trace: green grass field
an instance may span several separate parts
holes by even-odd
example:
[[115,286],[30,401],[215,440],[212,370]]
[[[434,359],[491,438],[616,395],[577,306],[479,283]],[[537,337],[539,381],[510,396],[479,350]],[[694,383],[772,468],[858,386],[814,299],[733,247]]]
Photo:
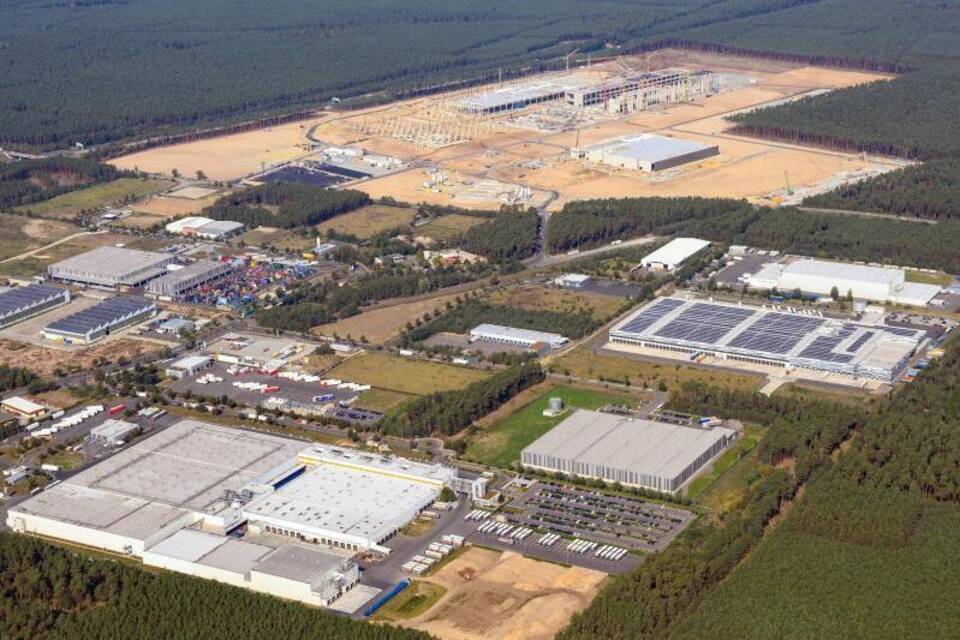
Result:
[[907,269],[905,272],[905,280],[908,282],[928,284],[932,284],[943,287],[950,285],[953,281],[953,276],[941,272],[935,273],[926,273],[914,270]]
[[434,219],[427,223],[415,229],[415,235],[428,237],[440,241],[446,240],[460,236],[468,229],[488,220],[484,218],[459,214],[451,214]]
[[446,589],[440,585],[415,579],[410,586],[395,597],[385,605],[376,613],[375,617],[384,620],[396,620],[413,618],[425,612],[432,606],[446,593]]
[[415,209],[409,208],[375,204],[336,216],[319,224],[316,228],[323,233],[331,229],[339,233],[351,235],[361,239],[367,239],[383,231],[409,225],[413,220],[416,213]]
[[570,409],[557,417],[547,417],[542,415],[547,406],[550,397],[561,397],[568,408],[573,407],[587,409],[595,409],[608,403],[636,404],[636,398],[599,392],[579,387],[557,386],[492,427],[475,436],[470,442],[465,453],[466,459],[492,466],[509,468],[512,462],[519,460],[521,450],[534,441],[570,415]]
[[401,357],[379,352],[368,352],[348,359],[327,373],[328,377],[371,385],[379,389],[394,391],[405,394],[424,395],[440,391],[449,391],[463,388],[474,382],[489,377],[490,373],[464,367]]
[[110,182],[95,185],[75,191],[41,202],[18,207],[17,211],[30,211],[36,214],[60,217],[73,217],[83,210],[89,210],[119,202],[125,198],[140,198],[166,189],[174,185],[172,181],[156,179],[121,178]]
[[738,463],[748,457],[759,441],[762,429],[747,427],[744,434],[734,442],[732,446],[715,460],[709,472],[703,474],[696,478],[687,486],[686,496],[695,500],[706,490]]
[[415,395],[386,389],[375,388],[368,391],[363,392],[359,395],[355,404],[356,407],[376,411],[385,412],[416,397]]

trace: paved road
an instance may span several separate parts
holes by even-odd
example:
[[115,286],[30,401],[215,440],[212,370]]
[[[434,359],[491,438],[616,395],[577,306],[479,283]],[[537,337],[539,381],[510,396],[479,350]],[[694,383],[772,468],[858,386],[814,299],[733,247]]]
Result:
[[620,249],[653,243],[660,238],[657,236],[645,236],[642,237],[624,241],[618,244],[608,244],[597,248],[580,251],[576,253],[550,254],[538,254],[524,263],[529,267],[534,268],[552,266],[575,260],[582,258],[614,251]]

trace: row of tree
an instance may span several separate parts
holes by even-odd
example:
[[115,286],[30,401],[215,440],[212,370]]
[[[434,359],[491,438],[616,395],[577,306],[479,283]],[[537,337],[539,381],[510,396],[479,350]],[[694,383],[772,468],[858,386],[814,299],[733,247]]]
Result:
[[262,226],[290,228],[314,225],[340,214],[362,207],[370,203],[370,198],[366,193],[355,190],[339,190],[316,187],[298,183],[276,182],[247,189],[225,196],[203,211],[203,215],[216,220],[229,220],[242,223],[251,228]]
[[471,425],[474,421],[496,409],[521,391],[542,381],[545,376],[539,362],[534,361],[503,370],[486,379],[473,383],[464,389],[436,393],[422,397],[388,413],[380,422],[379,427],[384,432],[406,437],[442,434],[449,435],[456,433]]
[[0,210],[9,209],[17,206],[39,202],[93,184],[110,181],[121,177],[135,175],[129,172],[121,171],[112,166],[92,160],[77,158],[53,157],[4,163],[0,163]]

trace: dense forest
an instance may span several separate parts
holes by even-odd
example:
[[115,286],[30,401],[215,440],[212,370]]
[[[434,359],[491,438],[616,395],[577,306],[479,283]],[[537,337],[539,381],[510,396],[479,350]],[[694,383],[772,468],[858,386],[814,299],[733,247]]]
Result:
[[36,638],[82,640],[112,638],[129,640],[167,638],[206,640],[234,640],[239,637],[284,640],[316,638],[351,638],[357,640],[427,640],[427,634],[383,625],[375,625],[334,616],[317,609],[177,573],[153,573],[119,562],[92,558],[23,536],[0,532],[0,637],[11,640]]
[[335,190],[294,183],[277,182],[251,188],[225,196],[203,210],[202,214],[216,220],[230,220],[242,223],[251,228],[266,226],[289,228],[314,225],[340,214],[356,209],[370,203],[370,198],[366,193],[354,190]]
[[945,270],[950,273],[960,273],[960,254],[955,250],[960,238],[960,221],[945,220],[932,224],[822,212],[803,211],[793,207],[773,209],[755,208],[742,201],[695,198],[638,198],[634,199],[589,200],[570,203],[554,216],[548,229],[548,242],[551,247],[562,248],[629,238],[648,233],[693,235],[721,243],[741,243],[756,247],[803,255]]
[[833,191],[805,198],[803,204],[812,207],[882,212],[903,216],[930,219],[955,219],[960,217],[960,157],[947,159],[933,160],[866,180],[839,187]]
[[483,256],[496,263],[506,263],[518,261],[533,255],[537,247],[540,219],[536,209],[518,210],[505,209],[497,217],[468,229],[464,235],[461,245],[463,249]]
[[568,202],[561,211],[553,215],[547,228],[547,245],[550,252],[589,248],[618,239],[626,239],[651,234],[688,233],[721,240],[716,232],[708,229],[705,223],[709,221],[711,225],[727,218],[738,220],[743,216],[753,214],[753,208],[747,201],[726,199],[690,197],[669,198],[614,198]]
[[478,265],[468,269],[451,267],[434,269],[426,272],[404,270],[400,268],[382,272],[373,272],[343,286],[332,280],[303,285],[280,295],[281,304],[258,311],[256,318],[260,325],[273,329],[282,330],[305,331],[314,326],[358,314],[362,306],[390,298],[411,296],[472,281],[486,274],[488,267]]
[[764,438],[779,442],[792,451],[794,465],[772,466],[783,459],[780,447],[762,450],[759,454],[766,467],[752,484],[741,509],[726,513],[721,520],[704,519],[683,533],[668,549],[650,558],[631,574],[613,578],[587,610],[574,616],[570,625],[558,637],[562,640],[591,640],[598,638],[617,640],[635,640],[664,637],[671,626],[692,610],[710,590],[720,584],[762,539],[767,522],[779,513],[786,502],[792,500],[803,483],[830,462],[830,456],[851,431],[861,425],[866,416],[858,409],[819,400],[798,401],[753,393],[730,393],[698,385],[688,385],[670,399],[669,407],[676,410],[692,410],[698,413],[716,411],[725,416],[768,425]]
[[564,313],[547,310],[531,310],[492,304],[480,301],[472,300],[457,306],[452,310],[409,331],[404,336],[406,341],[410,343],[420,342],[437,333],[443,332],[464,333],[481,323],[499,324],[519,328],[557,333],[572,339],[579,338],[597,328],[600,324],[588,313]]
[[473,383],[464,389],[435,393],[407,403],[385,415],[378,427],[385,432],[406,437],[436,434],[452,435],[469,426],[475,420],[493,411],[521,391],[542,381],[545,376],[539,362],[529,362],[500,371],[489,378]]
[[118,170],[114,167],[91,160],[75,158],[47,158],[5,163],[0,163],[0,210],[10,209],[17,206],[39,202],[89,185],[109,181],[134,174]]

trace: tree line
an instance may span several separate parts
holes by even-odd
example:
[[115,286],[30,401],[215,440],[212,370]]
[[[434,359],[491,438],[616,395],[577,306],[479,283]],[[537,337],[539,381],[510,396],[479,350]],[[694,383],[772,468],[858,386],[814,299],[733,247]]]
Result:
[[0,163],[0,210],[9,209],[19,206],[40,202],[90,185],[135,175],[131,172],[121,171],[112,166],[88,159],[78,158],[55,157]]
[[516,210],[505,208],[498,216],[488,221],[469,228],[463,235],[462,246],[465,250],[482,256],[496,263],[504,263],[515,262],[532,256],[537,249],[540,219],[536,209]]
[[533,361],[500,371],[489,378],[475,382],[463,389],[436,393],[419,398],[387,413],[377,427],[385,432],[407,437],[437,434],[452,435],[466,428],[474,421],[494,410],[521,391],[542,381],[545,376],[539,362]]
[[366,193],[354,190],[336,190],[295,183],[277,182],[246,189],[223,197],[202,211],[202,215],[218,220],[229,220],[239,222],[250,228],[266,226],[290,228],[314,225],[340,214],[354,210],[370,203],[370,198]]

